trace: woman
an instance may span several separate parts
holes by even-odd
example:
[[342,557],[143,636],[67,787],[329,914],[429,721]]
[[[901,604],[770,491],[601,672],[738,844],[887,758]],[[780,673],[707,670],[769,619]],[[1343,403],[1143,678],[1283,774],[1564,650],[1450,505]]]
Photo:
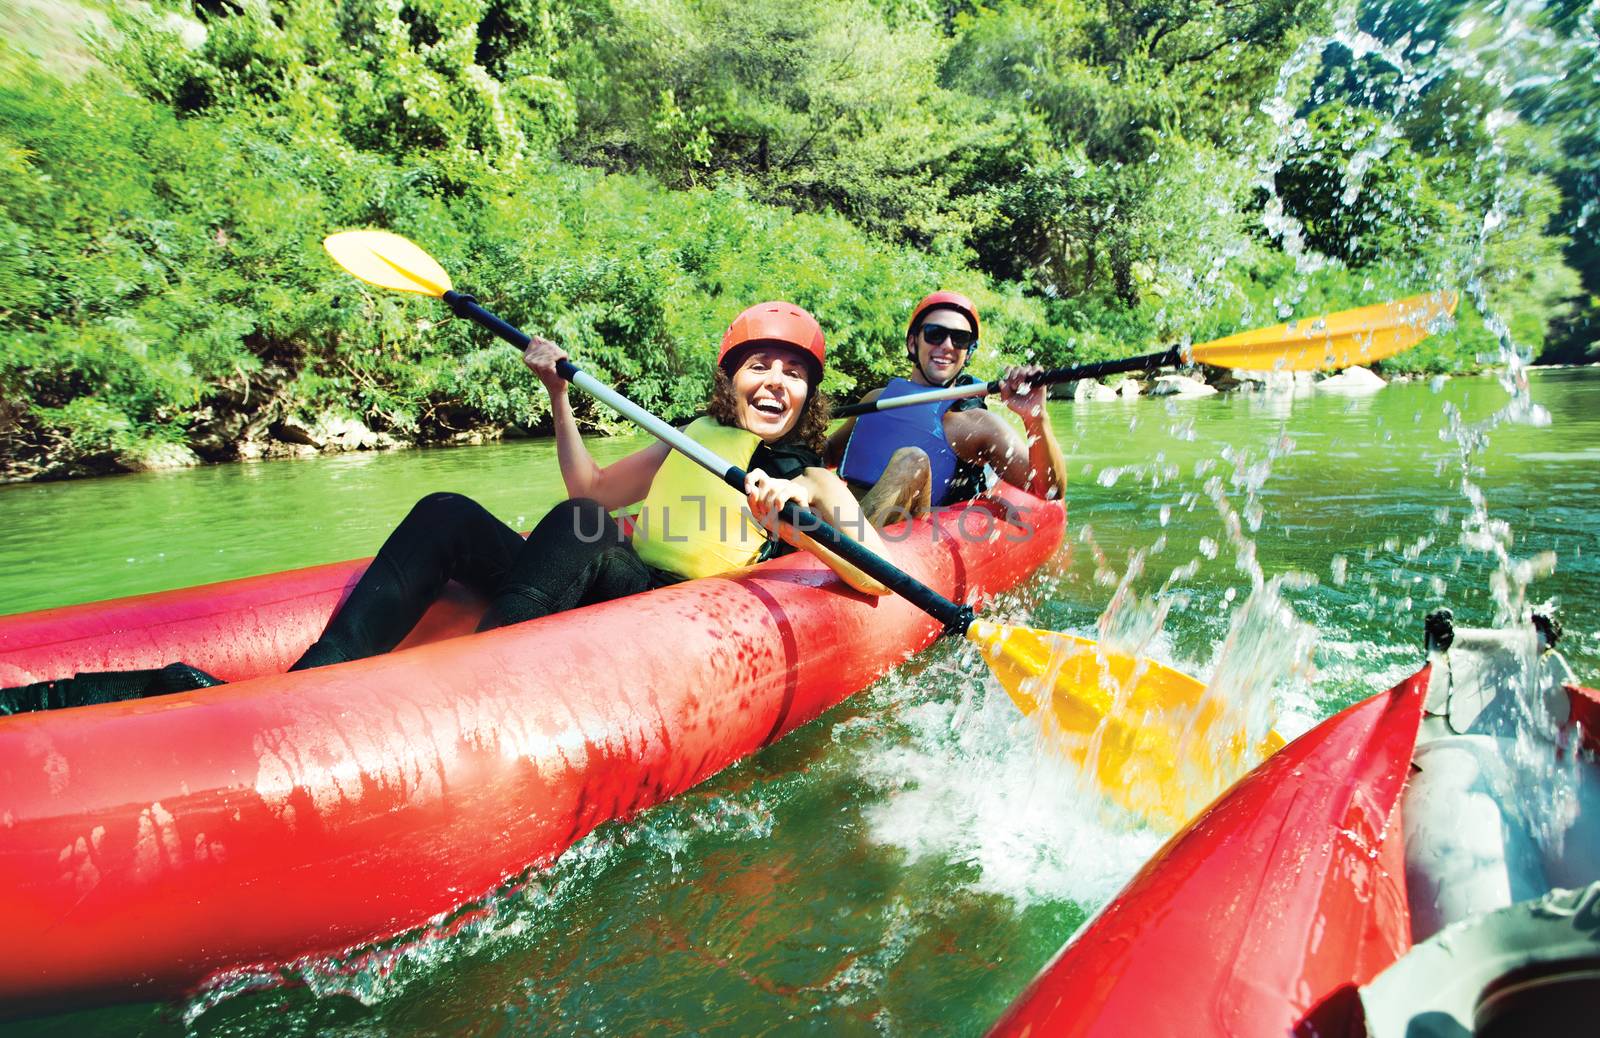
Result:
[[[533,337],[523,357],[550,394],[560,470],[570,497],[547,513],[525,540],[469,498],[439,493],[423,498],[388,539],[324,633],[291,669],[320,666],[389,651],[400,643],[452,577],[490,597],[480,632],[757,562],[768,543],[767,532],[750,520],[768,523],[785,502],[817,509],[877,552],[883,547],[846,485],[821,464],[829,408],[818,390],[826,355],[822,329],[810,314],[791,303],[771,302],[751,307],[735,318],[722,339],[708,414],[687,427],[686,434],[749,472],[744,498],[661,441],[601,468],[581,439],[557,362],[568,355],[551,341]],[[808,546],[861,590],[882,595],[885,589],[806,540],[802,531],[778,530],[788,542]],[[632,538],[608,513],[641,503]]]
[[[751,307],[735,318],[722,339],[708,414],[687,427],[686,434],[749,472],[744,496],[660,442],[601,468],[581,440],[557,362],[568,354],[548,340],[533,337],[523,357],[550,393],[559,467],[571,498],[555,506],[525,539],[466,496],[440,492],[423,498],[388,538],[318,640],[290,669],[300,670],[387,652],[402,641],[452,578],[490,598],[480,631],[747,565],[772,551],[769,526],[786,542],[815,551],[854,587],[876,595],[888,590],[810,541],[804,532],[775,522],[776,512],[787,502],[818,511],[877,553],[884,547],[846,486],[820,462],[829,408],[819,389],[825,358],[824,334],[812,315],[791,303],[771,302]],[[0,714],[173,692],[218,683],[196,669],[175,663],[159,671],[96,674],[0,691]],[[640,503],[631,537],[608,513]]]

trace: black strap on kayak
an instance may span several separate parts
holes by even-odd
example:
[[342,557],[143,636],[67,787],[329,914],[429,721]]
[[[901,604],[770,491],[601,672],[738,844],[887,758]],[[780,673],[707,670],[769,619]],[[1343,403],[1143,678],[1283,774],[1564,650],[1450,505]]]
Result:
[[99,704],[189,691],[224,684],[220,679],[185,663],[176,662],[159,669],[80,673],[71,678],[40,682],[0,690],[0,716],[20,713]]

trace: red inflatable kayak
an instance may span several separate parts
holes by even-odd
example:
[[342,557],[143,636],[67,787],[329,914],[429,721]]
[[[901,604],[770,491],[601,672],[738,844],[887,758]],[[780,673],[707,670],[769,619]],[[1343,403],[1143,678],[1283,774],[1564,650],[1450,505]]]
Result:
[[[1570,729],[1549,753],[1591,791],[1564,848],[1565,858],[1534,879],[1513,876],[1515,853],[1495,861],[1492,849],[1515,823],[1516,809],[1474,818],[1489,789],[1516,788],[1503,771],[1459,781],[1467,751],[1515,768],[1516,754],[1496,744],[1496,718],[1484,707],[1491,669],[1458,645],[1455,653],[1438,652],[1412,677],[1329,718],[1258,766],[1172,838],[1120,893],[1063,948],[1003,1015],[991,1035],[1140,1035],[1259,1036],[1364,1034],[1360,989],[1442,928],[1499,907],[1536,893],[1598,876],[1594,758],[1572,769]],[[1547,682],[1556,719],[1585,724],[1600,717],[1600,700],[1593,691],[1556,680]],[[1511,652],[1509,672],[1522,674],[1527,656]],[[1496,895],[1488,865],[1498,868],[1504,896]]]
[[[337,564],[192,589],[0,618],[0,686],[52,679],[80,671],[154,667],[180,659],[231,681],[226,686],[171,696],[0,719],[0,1015],[185,994],[224,971],[266,967],[403,933],[485,893],[531,865],[548,862],[596,826],[672,797],[819,714],[934,640],[938,624],[900,599],[857,595],[811,558],[789,556],[730,577],[703,579],[467,638],[481,607],[461,596],[438,603],[406,645],[385,656],[290,675],[282,672],[315,637],[363,564]],[[1006,488],[991,498],[944,510],[890,539],[896,562],[955,600],[977,600],[1017,584],[1055,552],[1063,536],[1064,508]]]

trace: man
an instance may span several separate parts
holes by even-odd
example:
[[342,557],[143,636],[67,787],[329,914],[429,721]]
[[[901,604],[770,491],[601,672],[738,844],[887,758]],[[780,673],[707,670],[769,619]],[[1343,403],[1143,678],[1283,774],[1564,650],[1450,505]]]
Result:
[[[1066,485],[1065,462],[1045,409],[1045,387],[1028,382],[1038,367],[1010,368],[1002,380],[1001,398],[1022,420],[1025,436],[985,406],[981,396],[913,405],[850,418],[830,436],[825,455],[859,496],[866,521],[877,526],[975,496],[987,488],[987,468],[1001,479],[1042,497],[1061,497]],[[866,402],[977,381],[962,372],[979,343],[980,324],[977,308],[965,295],[941,290],[924,298],[914,310],[907,331],[907,352],[914,368],[909,379],[897,378],[862,398]]]

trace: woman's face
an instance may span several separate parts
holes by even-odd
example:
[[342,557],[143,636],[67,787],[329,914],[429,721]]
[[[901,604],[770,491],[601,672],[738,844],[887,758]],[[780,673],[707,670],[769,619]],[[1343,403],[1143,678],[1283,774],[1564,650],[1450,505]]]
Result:
[[769,443],[776,442],[794,428],[809,393],[808,366],[804,354],[796,348],[774,345],[750,349],[732,374],[732,378],[738,425]]

